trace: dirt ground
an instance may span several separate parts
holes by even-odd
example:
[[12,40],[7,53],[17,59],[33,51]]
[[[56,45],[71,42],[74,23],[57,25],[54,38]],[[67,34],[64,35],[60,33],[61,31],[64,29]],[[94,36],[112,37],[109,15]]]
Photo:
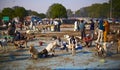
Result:
[[[107,58],[106,56],[105,58],[96,56],[95,53],[96,52],[94,48],[96,46],[91,46],[90,48],[83,47],[82,49],[76,50],[76,55],[72,56],[71,53],[71,51],[67,52],[65,51],[67,50],[61,50],[58,48],[56,48],[55,56],[54,57],[40,58],[36,60],[30,59],[30,54],[28,50],[30,49],[26,48],[20,49],[15,49],[13,45],[11,44],[10,43],[8,47],[7,45],[7,49],[5,52],[0,46],[0,70],[68,70],[85,69],[83,70],[90,69],[115,69],[120,69],[120,54],[117,54],[116,51],[116,44],[114,44],[109,50]],[[79,36],[80,34],[80,32],[78,31],[73,31],[73,25],[62,25],[61,28],[61,32],[51,32],[47,31],[46,33],[35,33],[34,36],[35,34],[37,38],[36,38],[32,41],[31,41],[28,42],[28,46],[32,45],[30,44],[34,44],[35,48],[36,48],[40,51],[48,45],[51,41],[51,37],[54,36],[58,36],[62,38],[63,41],[64,39],[64,35],[69,34],[67,35],[72,35]],[[44,42],[42,46],[39,45],[40,40],[41,41]],[[89,30],[87,30],[86,33],[89,33]],[[93,40],[93,45],[94,45],[94,41]],[[120,28],[119,26],[118,28]]]

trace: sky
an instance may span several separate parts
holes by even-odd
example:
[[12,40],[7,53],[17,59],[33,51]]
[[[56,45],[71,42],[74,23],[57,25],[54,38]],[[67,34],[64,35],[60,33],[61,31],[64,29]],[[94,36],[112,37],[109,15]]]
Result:
[[0,0],[0,10],[4,10],[2,9],[8,7],[12,8],[14,6],[21,6],[25,8],[27,10],[33,10],[38,12],[39,13],[46,13],[49,7],[50,6],[55,3],[59,3],[63,5],[66,9],[71,9],[72,11],[76,11],[83,7],[89,6],[96,3],[102,3],[110,1],[108,0]]

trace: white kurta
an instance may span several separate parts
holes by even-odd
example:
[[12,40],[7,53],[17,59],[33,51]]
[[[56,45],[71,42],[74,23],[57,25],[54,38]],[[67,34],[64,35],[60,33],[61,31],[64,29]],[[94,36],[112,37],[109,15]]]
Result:
[[51,52],[51,50],[55,49],[56,45],[60,44],[59,43],[58,40],[56,40],[48,44],[46,48],[45,49],[49,52]]
[[32,31],[33,28],[33,25],[32,20],[29,26],[29,27]]
[[74,31],[77,31],[78,28],[77,21],[75,21],[74,26]]

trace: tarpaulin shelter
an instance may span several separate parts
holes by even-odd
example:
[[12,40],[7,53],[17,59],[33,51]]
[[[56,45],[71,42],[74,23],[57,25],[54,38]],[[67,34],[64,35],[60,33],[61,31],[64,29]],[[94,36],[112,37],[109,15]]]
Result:
[[9,21],[11,19],[7,16],[4,16],[3,19],[3,21]]

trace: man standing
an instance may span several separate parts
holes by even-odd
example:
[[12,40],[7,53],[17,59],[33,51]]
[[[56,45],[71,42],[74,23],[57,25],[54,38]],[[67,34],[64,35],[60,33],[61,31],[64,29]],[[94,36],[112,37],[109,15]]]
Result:
[[80,22],[79,26],[81,34],[81,35],[82,40],[84,36],[85,38],[85,25],[84,20],[81,20],[81,24]]
[[74,27],[74,31],[77,31],[78,29],[78,24],[77,20],[75,20]]
[[90,28],[90,32],[91,36],[90,34],[92,40],[94,36],[94,23],[92,19],[91,20]]
[[103,35],[104,33],[104,42],[107,42],[107,37],[109,30],[109,24],[107,20],[105,20],[104,23],[104,25],[103,25],[105,29]]
[[57,27],[59,23],[57,22],[59,21],[55,20],[53,21],[54,27],[54,31],[57,31],[59,29]]
[[33,30],[33,22],[31,21],[29,26],[30,30]]
[[58,20],[57,31],[60,32],[60,30],[61,20]]
[[104,28],[103,23],[104,23],[102,19],[101,19],[99,23],[98,24],[98,36],[96,42],[102,42],[103,40],[103,34]]

